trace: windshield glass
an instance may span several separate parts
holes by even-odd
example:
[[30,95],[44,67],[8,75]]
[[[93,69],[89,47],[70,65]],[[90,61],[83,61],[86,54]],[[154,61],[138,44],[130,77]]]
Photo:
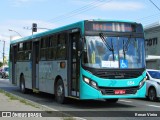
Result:
[[145,66],[144,47],[144,39],[142,38],[136,38],[118,37],[105,37],[104,41],[100,36],[86,36],[85,39],[85,43],[84,47],[85,53],[83,56],[83,64],[86,66],[96,68],[118,68],[122,69],[139,68],[144,68]]
[[160,71],[148,71],[148,72],[152,78],[159,79],[160,79]]

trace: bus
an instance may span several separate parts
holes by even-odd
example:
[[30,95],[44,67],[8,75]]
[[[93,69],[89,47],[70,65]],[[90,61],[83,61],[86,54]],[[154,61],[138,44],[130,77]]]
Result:
[[145,81],[146,77],[145,48],[145,44],[143,27],[140,23],[124,21],[90,20],[84,20],[69,25],[39,33],[12,41],[10,45],[10,59],[9,63],[10,67],[10,82],[20,87],[21,93],[26,93],[29,89],[35,92],[43,92],[53,94],[58,103],[62,103],[66,102],[66,98],[73,98],[81,100],[89,100],[102,99],[108,102],[115,103],[121,98],[141,98],[145,97],[146,85]]

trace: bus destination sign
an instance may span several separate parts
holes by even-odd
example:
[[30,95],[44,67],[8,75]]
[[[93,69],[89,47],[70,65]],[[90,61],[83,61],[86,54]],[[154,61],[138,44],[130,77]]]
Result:
[[137,26],[135,24],[120,22],[87,22],[85,26],[87,32],[88,31],[97,31],[106,32],[139,32],[139,30],[137,31],[137,27],[136,29]]
[[110,31],[125,32],[132,32],[133,30],[133,26],[131,24],[117,23],[93,23],[92,27],[93,31]]

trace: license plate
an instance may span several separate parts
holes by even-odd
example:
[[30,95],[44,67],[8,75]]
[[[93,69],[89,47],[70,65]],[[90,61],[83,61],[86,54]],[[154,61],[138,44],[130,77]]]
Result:
[[125,94],[126,92],[126,90],[116,90],[115,89],[114,94]]

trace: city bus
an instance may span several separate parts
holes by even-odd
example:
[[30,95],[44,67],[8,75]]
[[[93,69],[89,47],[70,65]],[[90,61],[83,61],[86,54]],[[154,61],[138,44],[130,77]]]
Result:
[[140,23],[124,21],[90,20],[85,20],[58,28],[39,33],[12,41],[10,45],[10,79],[11,83],[17,85],[22,93],[26,93],[29,89],[35,92],[43,92],[53,94],[58,103],[65,103],[67,98],[73,98],[81,100],[100,100],[102,99],[108,102],[115,103],[121,98],[141,98],[145,97],[146,85],[145,81],[146,77],[145,48],[145,44],[143,28]]

